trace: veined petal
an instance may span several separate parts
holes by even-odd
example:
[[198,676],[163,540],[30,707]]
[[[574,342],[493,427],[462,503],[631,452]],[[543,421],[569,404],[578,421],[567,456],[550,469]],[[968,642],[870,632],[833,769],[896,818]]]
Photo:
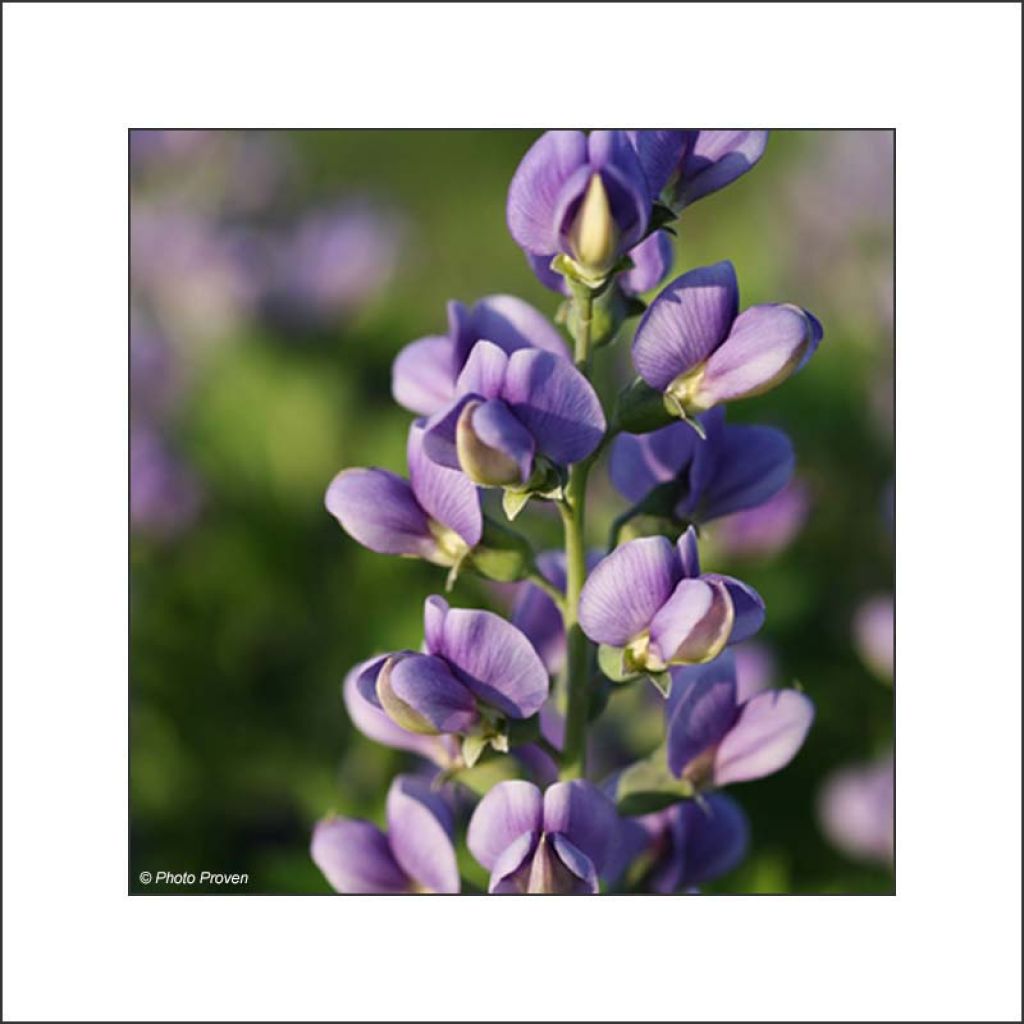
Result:
[[456,382],[456,392],[459,396],[472,393],[486,399],[496,398],[501,395],[509,363],[509,356],[499,346],[488,340],[484,339],[476,342],[471,349]]
[[404,728],[417,732],[466,733],[479,721],[479,715],[473,694],[454,676],[445,660],[434,655],[410,654],[390,659],[382,668],[377,681],[378,698],[386,711]]
[[392,394],[396,402],[411,411],[420,415],[431,415],[449,403],[454,397],[454,385],[458,368],[455,363],[454,347],[451,339],[444,336],[429,336],[410,343],[399,352],[392,366]]
[[674,254],[670,236],[664,231],[656,231],[628,252],[635,267],[619,276],[619,284],[627,294],[638,295],[654,289],[665,277],[671,268]]
[[680,816],[683,820],[685,841],[683,853],[684,869],[681,887],[698,886],[712,881],[731,871],[742,861],[749,843],[749,823],[741,807],[726,794],[711,793],[703,799],[703,806],[692,800],[678,806]]
[[710,573],[703,576],[706,581],[717,581],[724,585],[732,602],[734,613],[734,621],[728,644],[737,644],[756,634],[763,625],[765,618],[765,605],[763,599],[753,587],[733,577],[721,574]]
[[640,375],[651,387],[664,391],[675,378],[692,370],[709,358],[728,336],[738,309],[738,286],[733,266],[728,260],[690,271],[669,284],[653,302],[641,320],[634,339],[632,352],[634,365]]
[[424,602],[424,645],[426,653],[434,655],[442,655],[444,644],[444,622],[449,610],[448,602],[443,598],[437,595],[431,595]]
[[615,806],[609,797],[590,782],[579,779],[558,783],[548,788],[544,795],[543,806],[543,825],[545,833],[562,835],[589,859],[598,873],[602,870],[612,845],[617,837],[618,817]]
[[593,641],[619,647],[624,646],[648,627],[658,611],[671,595],[681,577],[681,571],[675,549],[666,537],[657,536],[634,540],[618,547],[598,564],[584,584],[580,600],[579,619],[584,633]]
[[767,142],[768,132],[761,130],[700,130],[683,161],[681,174],[673,196],[678,205],[687,205],[727,185],[751,169],[762,156]]
[[758,694],[742,707],[735,723],[719,745],[715,758],[714,781],[718,785],[757,779],[778,771],[790,762],[803,744],[814,718],[814,706],[808,697],[795,690],[778,690]]
[[693,760],[720,742],[727,734],[737,717],[736,684],[731,660],[720,660],[705,666],[672,670],[673,690],[666,709],[666,738],[669,769],[679,778]]
[[716,403],[759,395],[771,389],[794,373],[804,362],[815,336],[813,324],[803,310],[794,305],[759,305],[744,311],[736,320],[727,338],[709,357],[703,375],[692,396],[696,407],[709,408]]
[[489,870],[493,870],[503,854],[512,843],[524,835],[539,834],[542,828],[543,800],[539,789],[531,783],[520,780],[511,780],[496,784],[483,798],[472,815],[467,832],[467,845],[477,861]]
[[376,826],[364,821],[334,817],[319,821],[314,830],[311,845],[311,857],[336,892],[351,894],[386,894],[405,893],[411,890],[410,882],[393,855],[386,836]]
[[592,453],[603,437],[606,423],[599,399],[591,385],[572,363],[543,351],[521,350],[510,356],[502,394],[517,418],[533,436],[539,450],[557,464],[566,465],[579,461]]
[[725,647],[733,628],[734,612],[730,598],[722,582],[701,579],[681,579],[672,596],[658,612],[650,627],[650,653],[662,667],[671,664],[703,664],[715,658]]
[[[552,855],[552,869],[546,873],[550,880],[544,891],[554,894],[569,895],[593,895],[599,892],[598,872],[591,858],[581,851],[563,834],[556,833],[545,836],[542,841],[543,853]],[[537,860],[542,854],[540,847],[534,856],[534,865],[536,869]]]
[[462,367],[478,341],[487,340],[509,354],[523,348],[538,348],[568,360],[569,354],[561,333],[549,319],[532,305],[514,296],[501,294],[485,297],[477,302],[459,321],[455,342],[457,366]]
[[442,653],[462,683],[480,699],[513,719],[528,718],[538,711],[548,696],[549,682],[547,671],[530,642],[517,628],[494,613],[471,609],[450,609],[444,617]]
[[440,767],[446,767],[451,759],[446,740],[441,737],[410,733],[399,726],[379,706],[376,701],[372,702],[365,697],[357,685],[358,677],[367,666],[375,664],[378,670],[386,659],[382,657],[357,665],[346,675],[343,685],[343,699],[350,718],[358,730],[369,739],[388,747],[417,754],[428,759]]
[[491,873],[488,892],[493,895],[524,895],[529,893],[533,858],[540,839],[539,833],[532,832],[522,834],[514,839],[501,853],[495,863]]
[[620,434],[612,444],[609,470],[613,484],[624,497],[635,503],[641,501],[656,487],[678,477],[682,496],[689,492],[687,470],[699,449],[707,445],[688,424],[676,423],[644,435]]
[[539,254],[555,252],[559,249],[558,226],[555,220],[555,210],[562,187],[567,179],[588,160],[587,137],[581,131],[550,131],[544,133],[525,154],[511,181],[507,205],[507,223],[513,239],[527,251]]
[[477,488],[464,474],[441,466],[427,457],[423,450],[424,421],[415,421],[410,428],[407,445],[407,460],[412,490],[417,502],[432,519],[456,532],[470,549],[479,542],[482,532],[482,516]]
[[381,469],[352,468],[341,471],[332,481],[326,492],[325,503],[327,509],[353,538],[369,549],[382,554],[410,555],[430,559],[436,554],[436,543],[430,531],[427,517],[417,500],[409,483],[395,474]]
[[696,579],[700,574],[700,564],[696,530],[691,525],[678,539],[676,545],[677,554],[682,570],[682,574],[684,578]]
[[699,506],[701,519],[706,521],[760,505],[782,490],[792,477],[795,461],[792,443],[782,431],[768,427],[730,425],[725,427],[716,449],[714,473],[705,488]]
[[632,141],[648,182],[650,198],[656,200],[681,167],[682,162],[698,133],[693,130],[632,130],[627,133]]
[[387,799],[388,834],[393,855],[406,874],[430,892],[454,894],[460,892],[460,878],[451,837],[453,823],[450,809],[425,780],[406,775],[396,777],[390,788]]

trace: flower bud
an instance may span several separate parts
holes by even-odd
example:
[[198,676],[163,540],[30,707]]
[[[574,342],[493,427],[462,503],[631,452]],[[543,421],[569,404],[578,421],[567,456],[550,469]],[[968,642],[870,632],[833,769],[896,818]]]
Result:
[[610,270],[616,254],[619,232],[612,215],[609,199],[600,174],[593,173],[569,234],[570,242],[575,257],[584,269],[591,274],[602,274]]

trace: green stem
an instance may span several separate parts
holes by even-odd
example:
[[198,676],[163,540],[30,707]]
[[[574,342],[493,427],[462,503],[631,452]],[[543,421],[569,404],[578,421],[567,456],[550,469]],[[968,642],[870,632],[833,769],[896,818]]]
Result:
[[[564,500],[559,506],[564,523],[567,583],[563,616],[567,645],[566,673],[567,693],[566,721],[561,774],[562,779],[580,778],[585,776],[586,734],[588,711],[588,642],[579,625],[578,618],[579,599],[586,575],[586,555],[584,526],[586,482],[596,452],[591,457],[571,467]],[[589,289],[580,287],[572,289],[576,309],[575,356],[576,365],[585,376],[589,374],[593,296]]]

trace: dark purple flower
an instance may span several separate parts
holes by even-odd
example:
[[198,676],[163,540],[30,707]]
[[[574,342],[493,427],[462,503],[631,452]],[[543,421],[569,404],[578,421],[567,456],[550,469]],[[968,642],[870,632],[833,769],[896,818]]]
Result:
[[624,669],[637,673],[662,673],[670,665],[700,664],[714,659],[726,645],[747,639],[759,630],[764,620],[764,604],[757,592],[737,579],[719,574],[701,574],[695,532],[691,526],[675,545],[662,535],[629,541],[604,558],[589,576],[581,594],[579,617],[583,632],[594,642],[622,651]]
[[662,811],[625,821],[617,875],[621,876],[630,861],[639,858],[643,888],[662,895],[689,891],[731,872],[744,858],[749,842],[749,822],[741,807],[728,795],[710,792],[699,801],[686,800]]
[[652,303],[639,324],[633,343],[633,362],[640,376],[650,387],[665,394],[666,404],[680,416],[693,417],[720,403],[761,394],[782,382],[805,364],[822,340],[822,327],[815,317],[795,304],[754,305],[738,315],[739,296],[734,267],[725,261],[690,271],[669,284]]
[[315,325],[329,324],[340,318],[352,315],[387,286],[395,270],[401,237],[400,225],[396,217],[362,202],[349,201],[334,207],[310,212],[271,250],[267,299],[268,309],[290,322]]
[[488,340],[476,343],[455,385],[456,399],[429,419],[424,440],[426,456],[449,468],[462,470],[473,482],[485,486],[526,486],[536,470],[542,474],[546,466],[567,466],[590,455],[601,441],[606,425],[600,402],[590,383],[568,360],[537,349],[520,349],[509,355]]
[[[674,255],[670,235],[664,231],[658,231],[651,234],[631,250],[628,255],[633,264],[633,268],[623,272],[617,278],[619,288],[628,295],[640,295],[656,287],[667,275],[672,266]],[[538,256],[527,252],[528,263],[542,284],[553,291],[566,295],[570,293],[566,278],[551,268],[552,255]]]
[[355,681],[362,696],[385,712],[403,729],[424,735],[489,733],[498,718],[526,719],[538,712],[549,694],[549,674],[529,641],[518,629],[492,612],[451,608],[439,595],[427,598],[424,611],[424,653],[402,651],[367,662]]
[[329,485],[325,498],[326,507],[348,533],[364,546],[379,553],[418,557],[445,567],[456,565],[481,539],[483,523],[477,488],[465,475],[437,464],[423,454],[423,421],[411,424],[407,443],[408,481],[389,471],[376,468],[352,468],[341,471]]
[[584,278],[603,279],[621,258],[643,239],[647,229],[651,205],[648,186],[639,159],[624,131],[594,131],[589,136],[579,131],[548,131],[534,143],[523,158],[510,184],[507,207],[507,222],[513,238],[527,253],[550,260],[559,252],[570,258]]
[[762,504],[729,515],[716,524],[713,535],[715,546],[730,557],[767,557],[779,553],[791,543],[806,523],[810,506],[809,490],[800,480],[794,480]]
[[703,522],[763,504],[784,487],[792,475],[795,459],[791,442],[783,432],[769,427],[725,424],[724,410],[714,409],[700,417],[704,440],[686,423],[676,423],[644,435],[623,434],[616,438],[611,451],[610,474],[615,487],[630,501],[638,504],[656,488],[675,481],[673,514],[682,521]]
[[724,187],[748,171],[762,157],[769,132],[761,130],[633,130],[628,133],[634,145],[648,181],[652,200],[661,197],[676,211]]
[[666,706],[666,736],[668,767],[675,776],[686,779],[699,788],[706,785],[718,787],[731,783],[757,779],[778,771],[790,762],[802,745],[813,720],[814,708],[809,698],[794,689],[763,691],[743,702],[739,699],[735,668],[731,654],[727,653],[711,663],[700,667],[674,670],[672,691]]
[[840,770],[827,781],[819,800],[819,816],[824,832],[835,846],[854,859],[891,864],[894,854],[894,760],[891,754],[871,764],[851,766]]
[[456,300],[448,303],[448,331],[446,335],[424,337],[405,346],[395,359],[392,369],[392,393],[398,403],[413,412],[426,416],[434,414],[450,403],[455,396],[456,382],[475,344],[481,340],[490,341],[507,353],[535,347],[568,360],[569,354],[561,334],[545,316],[525,301],[509,295],[487,296],[470,307]]
[[894,672],[895,644],[894,601],[892,595],[882,594],[870,598],[859,607],[854,619],[854,637],[857,650],[864,664],[883,681],[892,681]]
[[499,782],[480,802],[470,822],[467,840],[472,855],[491,872],[489,892],[493,894],[596,894],[599,889],[598,875],[603,871],[620,824],[612,801],[596,787],[582,779],[552,785],[544,793],[526,781]]
[[442,796],[433,791],[426,780],[410,776],[397,776],[392,784],[387,799],[387,834],[367,821],[337,817],[326,818],[317,824],[312,837],[311,856],[333,888],[341,894],[459,893],[460,879],[452,840],[454,816]]

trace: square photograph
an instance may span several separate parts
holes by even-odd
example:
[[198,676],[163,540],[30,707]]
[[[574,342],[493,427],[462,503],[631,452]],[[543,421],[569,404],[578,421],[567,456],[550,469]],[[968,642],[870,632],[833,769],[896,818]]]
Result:
[[873,130],[132,130],[129,134],[130,894],[748,895],[894,893],[894,131]]

